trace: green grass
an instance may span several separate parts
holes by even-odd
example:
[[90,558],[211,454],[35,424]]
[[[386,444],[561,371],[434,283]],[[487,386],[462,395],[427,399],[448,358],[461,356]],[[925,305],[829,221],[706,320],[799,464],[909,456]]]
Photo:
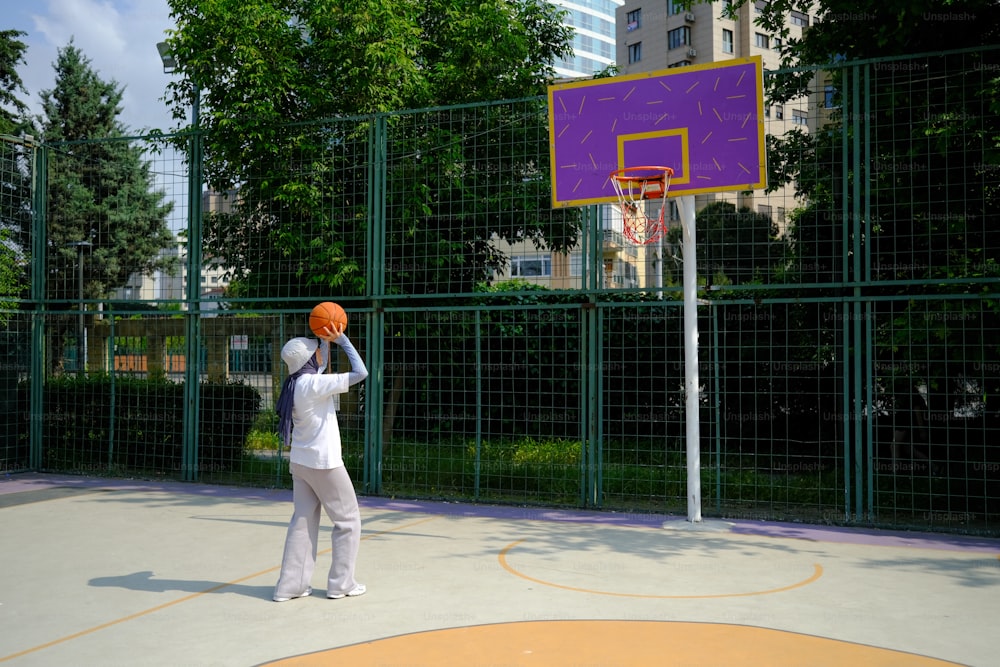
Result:
[[[457,437],[436,442],[394,441],[383,451],[381,496],[552,506],[580,507],[584,504],[583,491],[587,467],[580,442],[563,439],[505,438],[480,441]],[[702,514],[734,519],[803,521],[825,523],[844,523],[844,480],[838,467],[824,468],[793,464],[780,471],[753,469],[754,457],[734,455],[724,457],[717,469],[714,456],[702,458]],[[608,510],[683,514],[687,507],[687,474],[685,456],[679,444],[648,439],[640,442],[607,442],[600,467],[601,508]],[[248,438],[245,455],[224,470],[201,471],[200,480],[205,482],[274,488],[290,488],[287,461],[278,457],[277,419],[273,411],[261,414]],[[915,524],[938,509],[938,500],[947,497],[946,481],[880,474],[876,486],[876,513],[913,513]],[[358,484],[362,483],[364,447],[359,431],[344,431],[345,462]],[[149,471],[149,478],[163,478],[165,473]]]

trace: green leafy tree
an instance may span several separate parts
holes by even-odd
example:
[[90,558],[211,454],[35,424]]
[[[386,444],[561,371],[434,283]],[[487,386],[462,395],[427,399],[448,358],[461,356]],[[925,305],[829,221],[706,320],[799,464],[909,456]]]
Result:
[[[746,284],[767,282],[770,275],[779,272],[786,253],[786,244],[779,234],[779,229],[770,216],[745,207],[738,208],[730,202],[719,201],[708,204],[696,214],[698,276],[708,284]],[[682,283],[682,228],[676,225],[667,232],[666,239],[669,251],[666,263],[668,284],[678,285]],[[670,255],[677,259],[672,263]]]
[[28,94],[16,69],[26,63],[25,56],[27,45],[19,39],[26,34],[15,30],[0,31],[0,134],[16,135],[27,123],[28,105],[18,96]]
[[173,204],[164,200],[164,193],[155,189],[154,175],[140,148],[124,138],[127,130],[119,120],[122,91],[117,83],[102,80],[79,49],[71,44],[60,50],[54,67],[56,76],[54,89],[41,92],[43,115],[42,128],[49,150],[47,230],[48,252],[47,297],[70,308],[78,297],[80,250],[72,243],[87,242],[92,244],[83,254],[83,299],[96,300],[106,298],[114,289],[125,285],[130,274],[174,270],[176,259],[159,254],[175,242],[166,222]]
[[[541,95],[552,72],[551,62],[569,52],[570,32],[560,24],[559,12],[546,2],[491,0],[470,11],[466,3],[450,0],[391,2],[368,0],[344,6],[318,0],[293,1],[174,0],[170,3],[177,26],[167,42],[185,77],[170,85],[170,99],[177,119],[184,119],[195,91],[200,96],[205,143],[205,177],[212,191],[239,190],[232,212],[207,220],[204,251],[232,271],[239,297],[278,299],[364,293],[365,235],[372,164],[369,148],[370,114]],[[537,202],[545,199],[547,140],[544,105],[528,108],[512,105],[478,113],[390,117],[387,191],[390,226],[385,271],[401,281],[431,292],[471,286],[505,261],[488,243],[490,237],[535,239],[557,249],[573,245],[578,231],[574,212],[538,215]],[[452,207],[462,196],[466,203],[459,212]],[[515,149],[513,155],[501,155],[500,146]],[[428,256],[412,256],[418,248]]]
[[[542,0],[488,0],[473,6],[458,0],[361,0],[346,4],[315,0],[171,0],[176,27],[167,41],[184,77],[168,87],[175,117],[183,119],[194,95],[200,96],[205,144],[205,177],[212,191],[235,191],[233,211],[205,220],[205,253],[230,270],[235,290],[246,306],[302,304],[332,295],[469,293],[506,263],[492,239],[527,240],[558,250],[574,246],[579,232],[578,211],[551,211],[548,202],[548,141],[545,104],[539,99],[553,74],[552,63],[571,52],[571,32],[561,22],[561,10]],[[415,322],[394,321],[387,336],[386,367],[395,368],[417,330]],[[385,234],[373,242],[385,249],[383,258],[370,257],[369,222],[384,211]],[[385,404],[395,406],[406,382],[400,370],[385,380],[391,388]],[[369,188],[380,178],[384,209],[371,199]],[[382,155],[370,155],[373,137],[387,135]],[[404,110],[463,105],[468,108],[413,114]],[[386,282],[380,287],[366,283],[367,269]],[[477,102],[526,99],[530,101],[474,107]],[[387,409],[385,434],[392,437],[391,409]],[[391,114],[377,127],[373,114]]]
[[[31,156],[15,137],[31,128],[27,105],[20,97],[27,94],[17,69],[25,63],[26,44],[19,39],[24,33],[14,30],[0,31],[0,135],[14,135],[8,140],[0,139],[0,198],[0,308],[14,308],[16,303],[3,297],[22,297],[27,285],[26,267],[28,263],[27,240],[21,233],[27,226],[31,214],[30,169]],[[0,313],[0,323],[8,318]]]
[[[876,367],[884,400],[905,412],[922,411],[922,416],[897,413],[899,424],[932,423],[944,427],[962,411],[989,418],[986,410],[1000,392],[994,373],[983,372],[1000,358],[995,333],[1000,325],[1000,309],[992,297],[1000,271],[1000,147],[1000,6],[992,0],[902,1],[868,4],[847,0],[822,0],[814,6],[795,0],[777,0],[764,4],[755,21],[767,31],[785,38],[782,53],[783,72],[769,78],[768,96],[778,102],[803,94],[814,82],[815,70],[799,66],[827,67],[823,80],[831,95],[830,124],[812,135],[794,134],[773,141],[771,184],[793,183],[808,205],[794,215],[790,236],[795,255],[788,278],[805,282],[854,280],[873,283],[869,291],[896,299],[881,305],[874,319]],[[789,39],[786,18],[792,10],[811,15],[811,25],[799,39]],[[962,430],[972,442],[986,435],[965,422]],[[838,321],[840,312],[812,315],[824,321]],[[927,404],[916,409],[912,395],[924,394]],[[851,61],[875,59],[862,68],[849,68]],[[961,52],[939,53],[944,46],[965,47]],[[933,298],[962,292],[970,299]],[[846,163],[850,172],[830,178]],[[933,54],[892,60],[910,54]],[[844,262],[843,248],[852,250]],[[954,437],[942,431],[937,438]]]

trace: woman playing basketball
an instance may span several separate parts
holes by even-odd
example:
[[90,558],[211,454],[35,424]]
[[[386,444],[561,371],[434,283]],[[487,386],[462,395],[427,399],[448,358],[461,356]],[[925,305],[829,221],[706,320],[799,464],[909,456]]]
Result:
[[[366,593],[366,587],[355,580],[355,565],[360,543],[361,523],[359,506],[352,481],[344,465],[340,430],[336,414],[337,397],[365,379],[368,373],[363,361],[345,334],[343,324],[325,328],[320,335],[323,343],[311,338],[293,338],[284,345],[281,354],[290,374],[283,384],[278,403],[279,431],[285,445],[290,447],[290,470],[292,475],[294,511],[287,532],[281,568],[273,599],[280,602],[311,595],[311,579],[316,562],[321,507],[333,522],[332,541],[332,562],[327,581],[327,597],[333,599],[358,596]],[[331,347],[332,342],[343,350],[351,365],[351,372],[324,374]]]

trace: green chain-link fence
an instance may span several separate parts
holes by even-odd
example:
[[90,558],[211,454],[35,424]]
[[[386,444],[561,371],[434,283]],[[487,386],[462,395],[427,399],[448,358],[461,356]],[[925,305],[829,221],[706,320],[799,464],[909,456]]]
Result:
[[[668,235],[662,281],[651,276],[651,252],[625,242],[612,207],[554,210],[550,206],[546,101],[535,98],[345,119],[272,131],[268,151],[241,153],[202,133],[124,141],[134,156],[101,141],[39,146],[3,141],[3,275],[0,407],[7,426],[0,442],[3,471],[41,470],[271,486],[288,484],[287,466],[275,433],[274,405],[284,370],[277,352],[286,338],[307,333],[306,314],[319,300],[337,300],[352,316],[349,331],[372,372],[366,384],[342,400],[340,414],[348,466],[363,493],[684,513],[686,506],[685,413],[678,230]],[[856,523],[996,533],[1000,511],[1000,367],[997,287],[1000,252],[997,86],[1000,52],[990,49],[840,65],[834,69],[768,72],[767,119],[771,191],[698,197],[703,511],[710,516]],[[177,238],[150,274],[119,281],[125,256],[110,251],[137,221],[153,215]],[[144,165],[152,201],[126,197],[108,171],[130,159]],[[84,187],[96,205],[80,214],[73,193]]]

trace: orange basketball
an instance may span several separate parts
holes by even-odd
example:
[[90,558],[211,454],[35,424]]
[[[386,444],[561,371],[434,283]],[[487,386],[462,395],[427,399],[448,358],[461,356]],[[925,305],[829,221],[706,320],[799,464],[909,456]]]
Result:
[[348,320],[345,310],[338,304],[331,302],[323,302],[314,307],[311,312],[309,318],[309,325],[312,332],[318,336],[322,333],[325,327],[329,327],[332,333],[334,329],[334,325],[343,325],[346,331]]

